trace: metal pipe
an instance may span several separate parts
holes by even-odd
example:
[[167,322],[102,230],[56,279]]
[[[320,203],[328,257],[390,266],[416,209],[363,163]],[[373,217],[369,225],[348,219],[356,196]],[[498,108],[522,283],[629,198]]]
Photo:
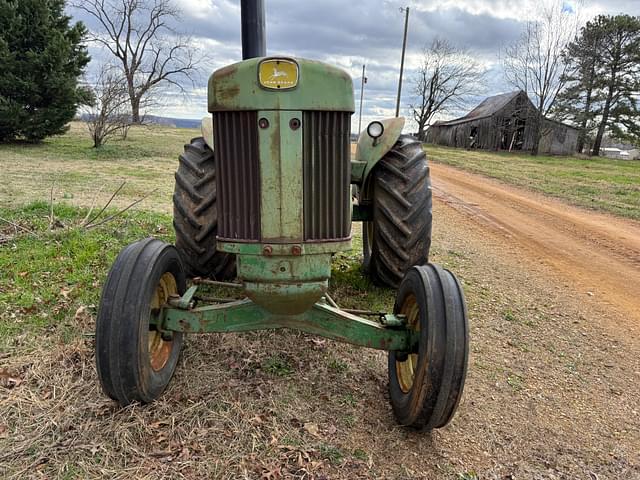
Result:
[[348,313],[356,315],[367,316],[375,316],[382,317],[387,314],[383,312],[378,312],[366,310],[356,309],[344,309],[343,307],[342,311]]
[[336,308],[339,308],[337,304],[328,293],[325,293],[325,298],[328,304],[329,303],[332,307]]
[[358,132],[356,133],[360,134],[361,130],[362,113],[363,103],[363,99],[364,85],[366,84],[367,80],[366,76],[365,75],[365,65],[363,64],[362,68],[361,89],[359,112],[359,121]]
[[242,52],[243,60],[258,57],[262,57],[266,56],[266,38],[265,17],[264,0],[241,0],[241,26]]
[[405,9],[405,18],[404,31],[402,52],[401,59],[400,73],[398,87],[396,106],[395,117],[399,116],[400,103],[401,97],[401,93],[405,55],[407,38],[409,11],[408,5]]
[[243,288],[243,284],[239,283],[230,282],[216,281],[197,277],[192,279],[192,284],[201,284],[212,285],[231,288]]

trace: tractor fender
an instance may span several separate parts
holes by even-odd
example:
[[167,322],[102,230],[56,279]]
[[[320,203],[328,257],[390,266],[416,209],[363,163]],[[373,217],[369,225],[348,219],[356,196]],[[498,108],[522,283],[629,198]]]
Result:
[[213,121],[212,116],[203,117],[201,124],[201,130],[202,136],[207,146],[212,150],[214,149],[213,140],[214,136],[213,135]]
[[361,192],[366,192],[367,188],[368,180],[373,169],[379,160],[383,158],[398,140],[405,124],[405,117],[397,117],[379,120],[382,124],[384,128],[383,134],[375,140],[368,135],[366,129],[361,132],[359,136],[356,150],[354,170],[360,170],[361,174],[355,172],[353,182],[359,185]]

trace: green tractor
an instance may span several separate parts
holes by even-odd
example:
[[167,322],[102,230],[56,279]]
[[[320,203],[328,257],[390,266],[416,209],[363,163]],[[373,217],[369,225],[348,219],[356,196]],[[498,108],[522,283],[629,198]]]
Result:
[[[264,9],[261,1],[242,2],[243,61],[215,71],[209,79],[208,104],[211,119],[203,122],[203,135],[185,146],[176,175],[174,202],[175,247],[152,238],[128,245],[115,260],[102,291],[96,327],[97,370],[104,392],[123,406],[133,402],[151,402],[162,393],[174,373],[185,334],[289,328],[388,352],[389,390],[393,412],[399,424],[428,430],[446,425],[453,416],[462,394],[468,358],[468,323],[462,288],[451,272],[427,262],[431,233],[431,190],[428,163],[420,142],[402,133],[403,117],[371,122],[359,136],[355,158],[351,159],[350,122],[354,107],[352,79],[346,72],[324,63],[297,58],[264,56]],[[398,289],[393,313],[374,315],[342,311],[328,294],[332,254],[351,249],[352,221],[362,221],[364,269],[374,283]],[[224,302],[204,301],[197,291],[205,284],[241,290],[244,299]]]

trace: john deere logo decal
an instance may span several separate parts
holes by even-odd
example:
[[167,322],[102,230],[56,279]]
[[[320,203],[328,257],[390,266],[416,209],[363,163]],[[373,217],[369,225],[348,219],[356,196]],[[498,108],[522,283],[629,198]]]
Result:
[[261,86],[271,89],[289,89],[295,87],[298,82],[298,66],[294,61],[283,59],[268,59],[260,63],[259,68],[259,81]]

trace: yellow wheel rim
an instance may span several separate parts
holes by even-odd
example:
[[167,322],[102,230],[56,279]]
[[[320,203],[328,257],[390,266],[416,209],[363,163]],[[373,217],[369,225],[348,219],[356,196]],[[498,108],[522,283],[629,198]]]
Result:
[[[148,348],[150,363],[153,370],[158,371],[162,369],[168,361],[171,353],[173,341],[163,339],[161,332],[149,329]],[[166,272],[161,277],[155,290],[151,303],[151,308],[152,312],[159,311],[161,307],[167,303],[170,296],[178,294],[177,283],[172,273]]]
[[[413,385],[416,372],[418,368],[419,354],[409,354],[404,362],[396,360],[396,370],[398,381],[400,388],[404,393],[408,393],[411,389]],[[415,295],[409,294],[405,299],[399,313],[406,315],[408,328],[416,331],[420,331],[419,316],[419,307]]]

